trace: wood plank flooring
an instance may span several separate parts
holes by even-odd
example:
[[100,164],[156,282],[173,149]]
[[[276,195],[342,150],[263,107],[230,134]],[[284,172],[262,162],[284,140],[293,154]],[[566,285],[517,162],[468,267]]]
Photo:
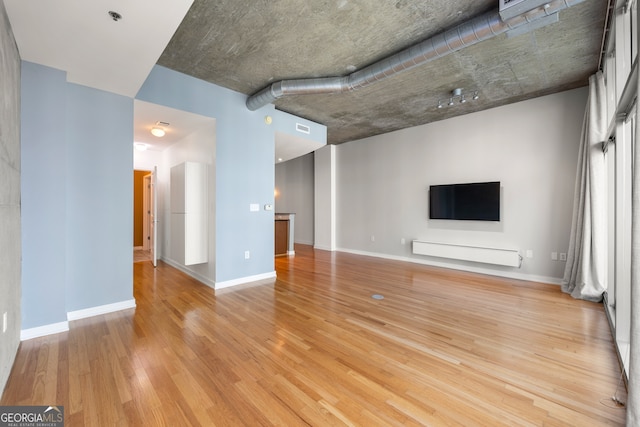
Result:
[[[624,425],[625,410],[610,401],[620,381],[620,371],[602,305],[571,299],[556,286],[498,278],[342,253],[318,252],[307,246],[296,246],[296,256],[276,258],[277,281],[215,291],[161,262],[156,270],[148,263],[134,263],[134,285],[137,308],[71,322],[69,332],[22,342],[0,405],[64,405],[67,426],[189,426],[347,425],[370,426],[416,425],[443,426],[585,426]],[[623,384],[617,397],[627,400]],[[372,298],[373,293],[385,296],[380,301]]]

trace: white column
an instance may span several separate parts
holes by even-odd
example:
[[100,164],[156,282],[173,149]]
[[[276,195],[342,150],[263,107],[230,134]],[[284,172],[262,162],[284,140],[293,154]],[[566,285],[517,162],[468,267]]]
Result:
[[314,190],[315,196],[314,203],[315,207],[314,212],[314,248],[319,249],[332,251],[336,250],[336,145],[328,145],[314,152]]

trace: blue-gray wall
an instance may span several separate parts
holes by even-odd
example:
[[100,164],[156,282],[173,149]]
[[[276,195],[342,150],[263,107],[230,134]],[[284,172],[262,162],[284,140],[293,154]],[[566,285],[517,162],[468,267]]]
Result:
[[[132,274],[132,245],[133,99],[66,82],[65,72],[27,62],[22,62],[22,118],[23,146],[22,171],[23,263],[22,330],[65,324],[68,313],[131,300],[133,295]],[[244,106],[246,96],[158,66],[152,72],[137,97],[142,100],[216,118],[216,224],[215,261],[216,283],[238,281],[274,274],[273,243],[273,211],[264,211],[264,205],[274,203],[274,129],[263,121],[264,115],[274,113],[273,105],[252,113]],[[250,212],[250,204],[259,204],[259,212]],[[249,251],[252,257],[245,259],[245,251]]]
[[[271,104],[253,112],[248,110],[244,104],[247,96],[156,65],[136,97],[141,100],[210,117],[216,118],[216,185],[215,196],[216,216],[215,220],[216,238],[216,284],[274,273],[274,260],[273,211],[264,211],[264,204],[274,204],[274,128],[264,123],[264,115],[273,114],[274,108]],[[259,204],[259,212],[250,212],[250,204]],[[250,252],[250,259],[244,259],[245,250]]]
[[133,299],[132,269],[132,242],[133,99],[66,82],[64,72],[28,62],[22,62],[22,209],[23,233],[22,330],[66,322],[68,313]]
[[67,311],[74,311],[133,299],[133,264],[132,253],[133,207],[133,99],[73,84],[67,84],[67,136],[66,198],[67,250],[66,254],[67,300]]
[[23,282],[22,303],[22,328],[26,329],[66,321],[66,219],[66,196],[67,144],[65,140],[66,115],[65,110],[65,73],[28,62],[22,62],[22,232],[23,248],[22,271]]

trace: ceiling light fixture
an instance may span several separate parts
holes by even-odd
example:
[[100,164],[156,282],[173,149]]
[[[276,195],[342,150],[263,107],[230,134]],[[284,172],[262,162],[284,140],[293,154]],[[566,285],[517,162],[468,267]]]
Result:
[[157,137],[163,137],[165,134],[166,133],[164,129],[159,127],[153,127],[151,130],[151,134]]
[[166,133],[166,128],[170,126],[170,122],[161,121],[157,121],[154,125],[151,130],[152,135],[153,135],[157,137],[163,137]]
[[139,142],[135,142],[137,143],[134,143],[134,148],[138,151],[146,151],[148,148],[148,144],[143,143]]
[[437,107],[439,109],[444,108],[445,102],[447,106],[452,106],[456,104],[456,101],[461,104],[465,103],[470,99],[475,101],[475,100],[479,99],[478,91],[474,90],[463,93],[463,88],[456,88],[451,92],[451,96],[447,99],[439,99]]

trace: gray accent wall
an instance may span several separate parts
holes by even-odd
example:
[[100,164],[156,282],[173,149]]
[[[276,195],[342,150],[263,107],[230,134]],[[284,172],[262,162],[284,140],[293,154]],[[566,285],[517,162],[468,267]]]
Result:
[[290,213],[296,213],[295,219],[294,242],[309,245],[314,245],[314,154],[310,153],[303,156],[281,163],[276,164],[275,171],[275,186],[277,192],[275,200],[275,212]]
[[[438,122],[347,143],[336,146],[337,250],[530,280],[559,283],[563,275],[565,262],[551,260],[551,252],[566,253],[568,248],[579,141],[587,98],[587,88],[580,88]],[[488,181],[501,181],[502,221],[495,222],[429,220],[428,215],[428,185]],[[521,269],[416,255],[412,254],[412,239],[482,246],[518,249],[524,258]],[[300,199],[298,187],[314,180],[317,189],[319,176],[328,186],[330,162],[318,162],[316,151],[315,169],[305,166],[307,159],[298,159],[276,166],[276,183],[280,193],[276,207],[286,209],[297,209],[292,199]],[[315,229],[314,244],[328,239],[327,232]],[[308,214],[296,218],[296,222],[309,221]],[[324,207],[315,203],[315,216]],[[531,250],[532,258],[526,258],[526,250]]]
[[[337,221],[338,249],[408,259],[413,261],[512,277],[558,283],[563,275],[565,262],[551,260],[551,252],[566,253],[568,247],[578,149],[587,97],[587,88],[580,88],[425,125],[338,145],[337,166]],[[497,222],[434,220],[428,219],[428,191],[430,185],[479,182],[501,181],[501,220]],[[477,246],[517,249],[525,256],[521,268],[496,266],[412,254],[410,242],[414,239]],[[526,250],[531,250],[532,258],[526,258]]]
[[[20,198],[20,57],[3,2],[0,2],[0,77],[0,149],[0,221],[0,313],[0,396],[4,389],[11,370],[20,341],[21,295],[21,233]],[[6,313],[6,331],[3,331],[4,321],[4,313]]]

